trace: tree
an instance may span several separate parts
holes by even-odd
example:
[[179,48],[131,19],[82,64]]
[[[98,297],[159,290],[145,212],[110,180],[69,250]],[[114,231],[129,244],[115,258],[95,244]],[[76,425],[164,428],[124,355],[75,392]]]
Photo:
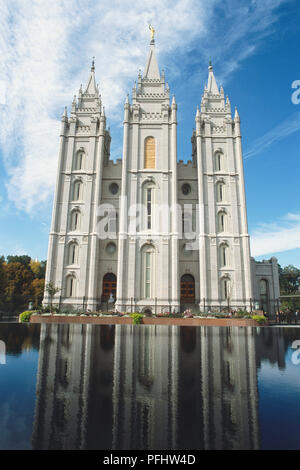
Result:
[[5,311],[12,313],[16,313],[28,308],[29,301],[33,301],[37,308],[41,303],[43,297],[45,278],[46,261],[33,261],[28,255],[8,255],[6,261],[4,256],[0,256],[0,313]]
[[46,280],[37,278],[32,281],[33,297],[34,304],[36,308],[40,305],[41,305],[43,298],[45,285],[45,281]]
[[12,312],[28,308],[28,303],[32,297],[33,290],[32,289],[32,283],[34,276],[31,270],[29,265],[25,265],[19,262],[11,262],[4,265],[6,274],[5,297],[5,301],[7,309]]
[[31,260],[30,263],[30,267],[35,276],[35,278],[40,279],[44,279],[45,277],[46,261],[37,261]]
[[22,256],[16,255],[8,255],[7,258],[7,262],[8,264],[13,263],[20,263],[25,266],[29,266],[31,261],[31,260],[30,256],[26,255],[20,255]]
[[283,295],[300,293],[300,269],[299,269],[292,265],[289,265],[283,268],[279,267],[280,292],[282,296]]
[[4,310],[5,308],[5,301],[6,297],[5,295],[6,281],[5,260],[5,259],[2,255],[0,258],[0,312]]
[[52,304],[53,298],[56,294],[57,293],[61,290],[60,288],[55,286],[53,282],[49,282],[46,286],[45,289],[48,294],[49,294],[50,298],[50,313],[52,313]]

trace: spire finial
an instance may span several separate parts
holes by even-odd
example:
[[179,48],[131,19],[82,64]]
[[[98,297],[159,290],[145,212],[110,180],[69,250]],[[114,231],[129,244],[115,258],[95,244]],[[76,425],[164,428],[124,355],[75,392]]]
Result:
[[94,71],[95,69],[95,56],[93,56],[92,61],[91,71]]
[[209,67],[207,68],[212,69],[212,63],[211,58],[210,56],[209,63]]
[[149,24],[149,29],[151,33],[151,39],[150,44],[154,44],[154,38],[155,30],[153,26]]

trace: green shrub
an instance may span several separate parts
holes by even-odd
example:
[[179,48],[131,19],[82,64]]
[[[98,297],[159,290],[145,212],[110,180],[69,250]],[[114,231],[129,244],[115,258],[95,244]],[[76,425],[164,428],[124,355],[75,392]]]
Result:
[[265,324],[267,322],[267,318],[263,316],[258,315],[255,315],[251,316],[252,319],[256,321],[260,324]]
[[129,316],[133,319],[133,324],[140,324],[144,321],[143,320],[144,315],[139,313],[133,313]]
[[248,314],[247,310],[243,309],[242,310],[241,308],[237,310],[234,314],[235,317],[241,318],[245,318],[246,314],[247,316]]
[[47,305],[39,307],[39,311],[42,313],[59,313],[59,307],[57,306],[52,306],[52,310],[50,306],[51,305]]
[[19,319],[20,322],[29,322],[30,320],[31,315],[36,312],[34,311],[24,311],[24,312],[20,314]]

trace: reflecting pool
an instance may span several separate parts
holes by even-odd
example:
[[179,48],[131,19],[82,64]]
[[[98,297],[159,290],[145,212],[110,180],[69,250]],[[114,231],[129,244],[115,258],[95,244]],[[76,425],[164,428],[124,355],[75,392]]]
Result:
[[300,328],[209,327],[142,325],[18,324],[0,323],[0,449],[191,449],[300,449]]

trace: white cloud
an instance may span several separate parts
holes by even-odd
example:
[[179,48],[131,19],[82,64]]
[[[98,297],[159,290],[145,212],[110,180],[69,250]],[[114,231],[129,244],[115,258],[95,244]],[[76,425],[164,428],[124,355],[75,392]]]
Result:
[[294,133],[300,129],[300,112],[296,112],[288,118],[281,123],[276,126],[271,130],[264,135],[254,141],[252,145],[248,148],[244,154],[244,158],[245,160],[256,155],[261,153],[270,147],[275,143],[285,138]]
[[270,224],[262,224],[252,232],[250,239],[251,243],[251,252],[253,256],[268,255],[286,251],[300,248],[300,213],[298,214],[289,213],[277,222]]
[[[100,87],[107,114],[118,135],[118,127],[122,119],[122,104],[127,93],[131,88],[139,68],[144,68],[147,44],[149,40],[148,24],[152,22],[157,32],[157,48],[160,53],[160,64],[168,64],[168,79],[182,76],[188,60],[193,61],[212,54],[216,60],[226,65],[221,68],[220,76],[225,77],[237,67],[239,62],[254,51],[261,38],[270,33],[277,18],[276,8],[286,0],[247,1],[244,5],[237,1],[197,0],[154,0],[132,2],[128,0],[104,0],[97,2],[90,0],[52,0],[3,0],[1,9],[0,30],[0,78],[5,81],[5,106],[0,107],[0,144],[9,177],[7,187],[9,197],[19,209],[31,213],[48,201],[53,192],[58,154],[59,116],[65,104],[70,103],[80,84],[87,82],[89,66],[92,56],[96,56],[96,71],[100,81]],[[112,142],[114,151],[119,151],[121,143],[117,139]],[[187,54],[191,51],[196,51],[192,57]],[[199,82],[199,95],[203,84]],[[162,59],[163,54],[168,56],[168,60]]]

